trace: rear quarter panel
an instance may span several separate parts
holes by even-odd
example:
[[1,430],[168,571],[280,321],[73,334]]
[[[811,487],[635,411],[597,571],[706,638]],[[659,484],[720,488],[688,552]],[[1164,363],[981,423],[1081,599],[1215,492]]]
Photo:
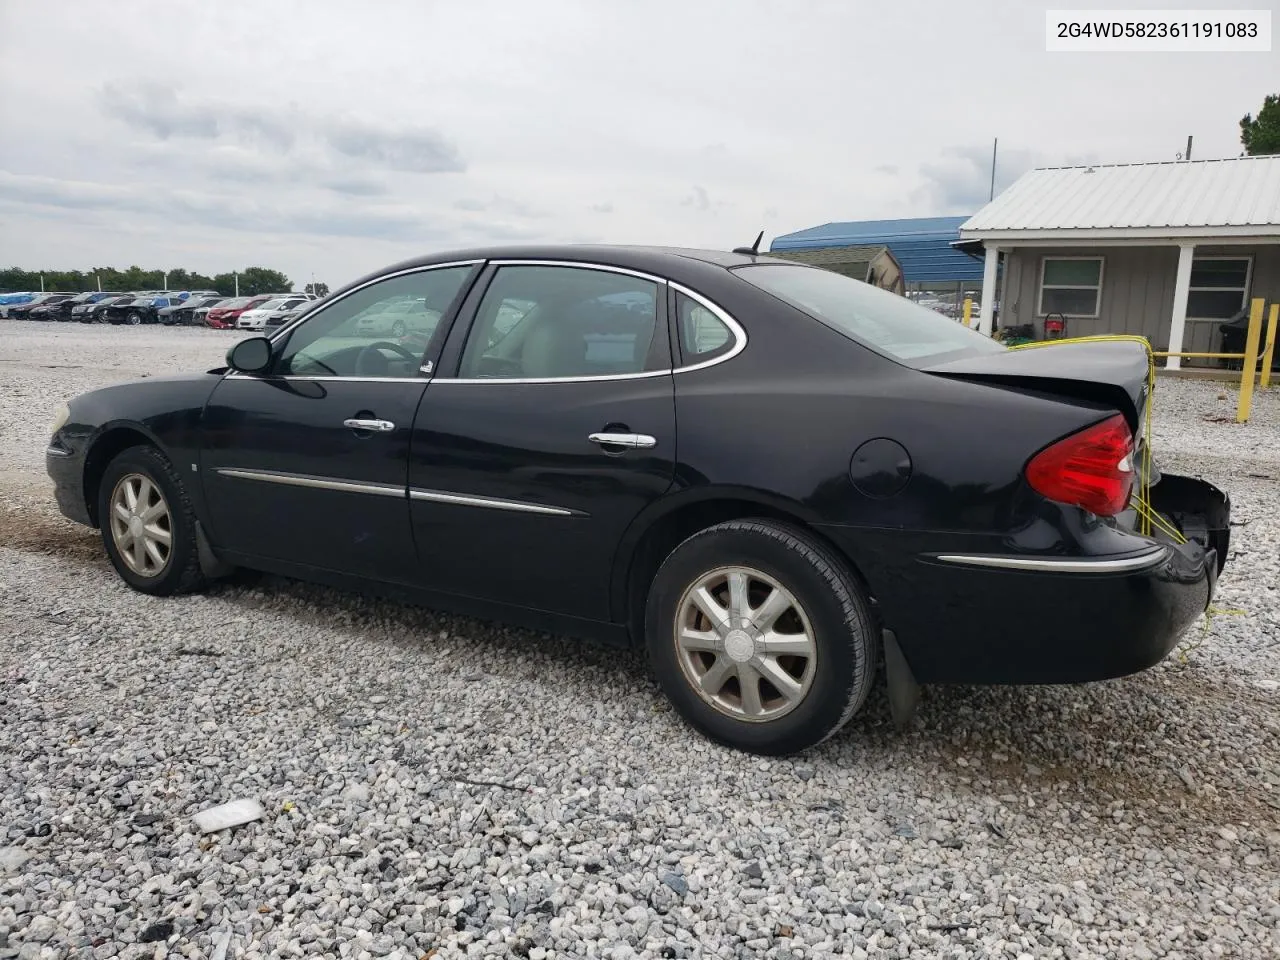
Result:
[[[677,490],[652,509],[657,512],[722,493],[783,509],[833,543],[862,575],[888,626],[907,623],[920,642],[931,624],[944,630],[948,615],[939,608],[922,620],[919,611],[948,601],[938,590],[940,567],[928,555],[946,552],[1081,556],[1122,553],[1141,549],[1150,543],[1077,509],[1046,501],[1022,479],[1025,462],[1041,448],[1112,413],[1105,404],[1073,401],[997,385],[964,382],[927,373],[890,361],[784,304],[726,290],[704,290],[739,321],[748,332],[748,347],[731,361],[675,376],[678,441]],[[851,459],[861,443],[887,437],[904,447],[910,459],[910,477],[891,495],[868,495],[850,478]]]

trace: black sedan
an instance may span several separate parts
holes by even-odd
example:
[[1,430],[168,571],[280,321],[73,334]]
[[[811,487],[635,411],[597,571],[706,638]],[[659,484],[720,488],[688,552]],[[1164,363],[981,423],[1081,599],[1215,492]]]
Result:
[[95,323],[105,321],[107,310],[113,306],[130,302],[136,297],[132,294],[119,294],[110,296],[98,301],[80,304],[72,308],[70,319],[74,321],[85,323]]
[[10,319],[25,320],[55,320],[55,312],[60,304],[73,298],[77,295],[73,293],[54,293],[52,294],[43,294],[38,298],[26,304],[15,305],[9,308],[8,315]]
[[159,319],[159,311],[177,301],[165,296],[149,294],[135,297],[129,300],[113,302],[104,312],[104,320],[114,325],[135,325],[157,323]]
[[227,299],[219,295],[205,296],[197,296],[193,295],[185,301],[159,309],[157,314],[160,323],[164,325],[189,325],[193,323],[197,310],[210,308]]
[[86,292],[63,301],[53,306],[50,310],[49,318],[62,322],[66,322],[79,317],[75,312],[78,307],[90,305],[109,300],[120,295],[115,292]]
[[[906,716],[921,683],[1068,683],[1118,677],[1155,665],[1208,606],[1228,551],[1229,499],[1207,482],[1152,470],[1142,436],[1148,393],[1146,350],[1133,342],[1094,342],[1012,350],[908,300],[832,272],[753,253],[588,246],[477,250],[401,263],[350,284],[273,334],[237,342],[222,369],[110,386],[74,398],[55,423],[46,461],[63,514],[98,529],[117,572],[136,591],[163,596],[194,590],[240,566],[646,649],[661,685],[688,721],[713,739],[759,753],[790,753],[828,738],[862,706],[883,658],[896,717]],[[364,319],[407,299],[419,304],[432,326],[403,339],[362,333]],[[1158,518],[1150,534],[1130,503],[1140,489]]]

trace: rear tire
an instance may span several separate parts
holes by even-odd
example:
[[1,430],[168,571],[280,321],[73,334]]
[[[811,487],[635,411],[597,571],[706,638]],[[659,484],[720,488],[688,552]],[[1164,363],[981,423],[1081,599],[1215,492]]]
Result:
[[176,469],[160,451],[150,446],[136,446],[125,449],[107,465],[97,492],[98,518],[107,554],[120,577],[136,591],[158,596],[167,596],[199,590],[208,583],[200,567],[195,515]]
[[144,321],[141,313],[137,311],[130,311],[126,316],[125,320],[128,325],[139,325]]
[[844,563],[827,545],[799,527],[765,520],[734,520],[698,532],[679,545],[660,567],[650,588],[645,617],[647,649],[660,685],[682,716],[704,735],[722,744],[757,754],[782,755],[799,752],[822,742],[841,728],[865,702],[875,675],[877,636],[862,587]]

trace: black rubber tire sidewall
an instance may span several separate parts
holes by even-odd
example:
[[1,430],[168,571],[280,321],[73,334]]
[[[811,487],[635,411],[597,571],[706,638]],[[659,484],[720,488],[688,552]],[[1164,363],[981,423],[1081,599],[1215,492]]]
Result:
[[[841,560],[821,542],[799,528],[771,521],[749,520],[723,523],[696,534],[677,547],[661,566],[651,586],[646,611],[646,639],[650,660],[660,685],[682,716],[704,735],[725,745],[764,755],[784,755],[799,752],[822,742],[842,727],[866,700],[874,674],[877,645],[868,604],[858,583]],[[740,722],[713,709],[691,688],[679,664],[672,635],[676,608],[686,587],[712,568],[730,565],[750,566],[774,578],[797,597],[811,623],[818,645],[818,666],[811,690],[801,705],[777,720],[761,723]]]
[[[200,571],[194,512],[173,466],[160,451],[150,446],[135,446],[122,451],[106,466],[97,493],[98,519],[105,548],[109,558],[120,577],[135,590],[152,595],[165,596],[191,591],[203,585],[205,581]],[[169,563],[161,577],[148,578],[136,574],[124,563],[114,542],[109,521],[111,493],[122,476],[136,472],[146,476],[159,488],[169,507],[173,537],[172,551]]]

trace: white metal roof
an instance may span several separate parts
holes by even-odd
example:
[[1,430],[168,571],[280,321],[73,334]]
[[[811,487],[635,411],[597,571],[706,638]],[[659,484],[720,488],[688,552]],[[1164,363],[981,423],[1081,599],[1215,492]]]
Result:
[[1280,240],[1280,155],[1231,159],[1045,168],[1030,171],[959,227],[962,238],[989,239],[1100,239],[1257,237]]

